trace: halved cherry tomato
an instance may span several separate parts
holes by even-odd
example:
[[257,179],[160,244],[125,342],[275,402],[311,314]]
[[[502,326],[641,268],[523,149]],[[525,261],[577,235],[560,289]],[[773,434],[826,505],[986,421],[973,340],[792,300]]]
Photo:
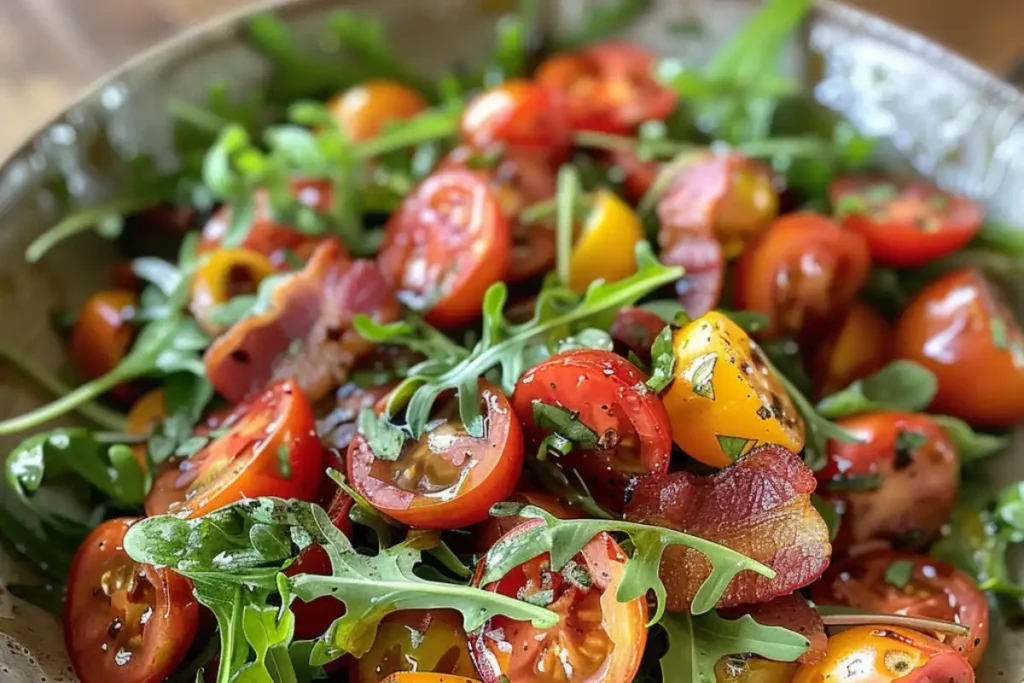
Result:
[[95,293],[85,303],[78,317],[71,336],[71,354],[77,368],[89,379],[94,379],[109,372],[120,363],[127,354],[137,332],[137,327],[130,322],[140,301],[132,291],[112,290]]
[[867,244],[860,235],[843,229],[829,218],[808,212],[787,215],[775,221],[761,237],[749,244],[740,258],[736,272],[735,294],[739,308],[760,312],[772,318],[770,325],[762,334],[766,339],[786,335],[805,336],[820,332],[830,323],[843,315],[868,277],[870,262]]
[[655,81],[653,73],[657,59],[653,53],[644,48],[623,43],[608,42],[590,46],[576,52],[559,54],[551,57],[541,64],[536,74],[537,82],[566,94],[572,127],[576,130],[588,130],[611,133],[631,133],[644,121],[665,118],[676,108],[677,93]]
[[[966,657],[973,667],[979,664],[988,641],[989,623],[989,605],[985,595],[966,574],[952,566],[924,556],[880,550],[854,557],[832,565],[823,577],[812,587],[812,600],[819,605],[838,605],[871,612],[933,618],[953,622],[971,628],[971,634],[964,636],[951,636],[940,639]],[[899,576],[891,576],[898,569]]]
[[[529,623],[501,617],[493,617],[479,630],[469,634],[470,651],[484,683],[496,683],[504,677],[513,681],[552,680],[593,683],[625,683],[632,680],[638,669],[647,639],[647,603],[645,595],[626,602],[619,602],[616,595],[623,578],[627,557],[610,535],[601,533],[589,542],[563,568],[553,569],[547,553],[519,565],[497,582],[486,585],[484,589],[504,595],[534,601],[548,596],[546,607],[560,616],[559,624],[547,630],[536,629]],[[541,520],[532,520],[510,532],[508,538],[527,531]],[[480,586],[486,563],[480,562],[473,584]]]
[[435,683],[448,677],[461,677],[473,679],[479,676],[469,652],[461,614],[452,610],[434,610],[401,610],[387,615],[380,623],[372,647],[361,657],[352,661],[349,667],[350,680],[354,683],[378,683],[392,675],[409,676],[408,672],[431,672],[429,683]]
[[656,395],[646,387],[647,377],[627,360],[611,352],[596,350],[579,350],[560,354],[547,359],[526,372],[517,383],[512,401],[515,412],[522,424],[528,443],[535,447],[553,431],[567,438],[566,430],[582,432],[587,438],[576,438],[572,452],[557,459],[566,471],[577,470],[586,482],[597,500],[613,511],[622,511],[629,483],[637,476],[644,474],[663,474],[667,472],[671,453],[671,431],[667,413]]
[[974,671],[964,658],[948,646],[924,635],[908,629],[886,626],[861,626],[830,636],[826,658],[815,664],[801,665],[791,683],[975,683]]
[[323,473],[323,448],[317,438],[312,408],[292,380],[282,380],[272,385],[250,401],[237,407],[221,428],[227,430],[177,467],[164,471],[156,479],[146,501],[146,513],[151,516],[168,513],[192,517],[198,517],[243,499],[270,496],[315,501]]
[[830,186],[829,193],[833,209],[846,228],[859,233],[866,238],[873,262],[892,267],[918,267],[953,253],[968,243],[980,229],[985,215],[980,206],[964,196],[945,192],[930,183],[921,181],[902,186],[890,180],[874,176],[837,178]]
[[403,523],[420,528],[435,529],[454,529],[484,521],[492,505],[503,500],[512,491],[521,472],[523,459],[522,429],[512,412],[508,401],[496,387],[481,380],[480,400],[486,434],[481,438],[470,437],[459,417],[436,420],[420,439],[406,441],[399,457],[393,461],[377,458],[363,433],[357,433],[349,448],[347,462],[349,481],[374,507]]
[[598,192],[594,203],[573,246],[570,259],[570,287],[578,292],[584,292],[591,283],[599,279],[609,282],[621,280],[635,273],[637,268],[635,253],[636,244],[645,238],[645,231],[636,212],[616,195],[606,190]]
[[428,102],[416,91],[398,82],[382,79],[365,81],[336,95],[326,104],[335,120],[351,141],[359,141],[373,138],[380,134],[388,124],[412,118],[428,107]]
[[[133,404],[128,413],[125,433],[132,435],[147,435],[167,416],[164,403],[164,392],[158,388],[145,394]],[[131,447],[135,460],[144,470],[148,468],[147,449],[146,444],[138,444]]]
[[663,330],[667,324],[661,316],[650,310],[639,307],[625,307],[618,312],[609,333],[616,345],[616,349],[624,355],[631,351],[648,364],[651,360],[651,348],[656,338]]
[[844,318],[815,351],[811,360],[811,373],[817,395],[821,397],[840,391],[854,382],[880,369],[891,360],[894,333],[892,327],[881,314],[865,304],[855,302]]
[[734,657],[722,657],[715,666],[715,683],[791,683],[799,664],[779,662],[752,657],[738,660]]
[[424,312],[427,321],[439,326],[456,326],[480,316],[480,306],[487,289],[506,275],[512,242],[508,224],[501,212],[499,201],[482,176],[467,170],[450,169],[437,172],[428,178],[406,198],[387,224],[384,240],[377,261],[385,280],[394,288],[399,299],[413,310]]
[[828,442],[828,464],[816,474],[819,481],[819,491],[826,500],[838,501],[843,512],[843,521],[833,547],[837,554],[844,551],[859,552],[867,548],[892,544],[918,546],[934,538],[951,513],[959,487],[959,464],[955,447],[944,429],[925,415],[897,413],[874,413],[841,419],[837,423],[859,439],[861,443]]
[[1024,336],[1017,321],[996,289],[975,269],[963,269],[944,276],[923,289],[905,310],[897,323],[895,357],[916,361],[935,373],[939,383],[938,392],[930,407],[931,411],[960,417],[974,426],[996,428],[1012,426],[1024,417]]
[[440,674],[429,672],[397,672],[384,679],[384,683],[480,683],[474,678],[464,677],[448,674]]
[[124,535],[137,519],[122,518],[107,521],[94,530],[80,546],[72,562],[64,612],[64,631],[65,643],[77,677],[83,683],[159,683],[172,673],[187,654],[198,626],[200,604],[193,598],[191,582],[168,569],[135,563],[122,548]]
[[721,313],[712,311],[673,333],[675,367],[673,381],[662,394],[676,444],[692,457],[712,467],[725,467],[760,444],[776,444],[797,453],[804,445],[804,424],[780,379],[768,365],[760,349],[741,328]]
[[[576,519],[582,516],[580,511],[563,503],[560,499],[548,492],[534,489],[528,482],[521,481],[515,492],[506,498],[506,502],[535,506],[560,519]],[[484,554],[502,537],[528,519],[514,514],[513,516],[491,516],[472,529],[472,544],[474,552]]]
[[[258,189],[253,196],[254,208],[251,226],[240,244],[236,246],[258,252],[268,257],[273,265],[280,270],[289,270],[295,267],[291,264],[292,259],[306,260],[318,246],[322,238],[304,233],[292,226],[281,224],[275,220],[268,191]],[[328,180],[293,180],[290,188],[300,203],[319,213],[325,213],[331,208],[333,200],[333,188]],[[219,248],[232,222],[232,207],[224,206],[213,215],[203,227],[199,251],[204,252]]]
[[265,255],[254,250],[239,248],[221,248],[208,253],[203,256],[192,283],[191,292],[190,310],[204,329],[212,334],[220,334],[227,326],[215,322],[210,317],[212,311],[218,306],[225,304],[236,296],[246,295],[255,293],[261,281],[275,272],[275,267]]
[[570,148],[572,131],[567,104],[562,93],[526,79],[513,79],[480,93],[467,104],[461,119],[461,138],[464,143],[478,150],[486,150],[501,146],[510,149],[539,154],[556,162],[564,158]]

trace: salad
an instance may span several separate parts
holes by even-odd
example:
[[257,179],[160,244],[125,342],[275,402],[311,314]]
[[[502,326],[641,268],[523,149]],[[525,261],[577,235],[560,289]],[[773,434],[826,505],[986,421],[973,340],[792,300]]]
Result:
[[[181,166],[168,175],[137,159],[129,194],[69,215],[27,249],[33,263],[64,240],[94,229],[121,249],[110,289],[92,294],[79,311],[55,312],[79,380],[71,385],[8,350],[3,357],[57,395],[52,403],[0,422],[0,434],[32,433],[7,456],[0,533],[47,581],[8,589],[62,616],[68,654],[81,683],[304,683],[320,679],[366,683],[544,682],[955,683],[974,681],[992,626],[1024,614],[1024,590],[1007,567],[1007,551],[1024,539],[1024,484],[986,481],[980,467],[1008,443],[1004,433],[1024,418],[1024,337],[998,286],[1012,245],[977,203],[919,179],[888,176],[875,165],[872,142],[820,110],[775,70],[782,50],[810,7],[808,0],[770,0],[706,66],[689,65],[607,37],[646,8],[634,0],[594,13],[575,35],[552,37],[537,33],[535,1],[497,23],[496,46],[487,62],[427,81],[400,61],[375,20],[342,11],[324,22],[326,54],[312,53],[272,15],[253,19],[248,36],[275,68],[266,89],[240,101],[215,85],[206,104],[173,103]],[[50,426],[73,413],[87,426]]]

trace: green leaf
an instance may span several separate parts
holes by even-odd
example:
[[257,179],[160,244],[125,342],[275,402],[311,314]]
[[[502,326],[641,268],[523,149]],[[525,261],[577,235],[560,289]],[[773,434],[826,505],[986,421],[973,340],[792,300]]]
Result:
[[668,650],[661,660],[663,681],[677,683],[715,683],[715,665],[721,658],[733,655],[755,654],[774,661],[793,662],[810,649],[810,642],[798,633],[781,627],[760,625],[748,614],[737,620],[726,620],[714,612],[696,616],[684,612],[668,614],[660,623],[668,637]]
[[885,582],[902,590],[906,588],[909,583],[912,579],[916,563],[912,560],[895,560],[890,563],[886,570],[884,577]]
[[233,683],[298,683],[288,649],[294,635],[294,618],[290,610],[285,610],[283,615],[279,616],[280,608],[270,605],[248,604],[243,607],[242,626],[243,633],[254,653],[256,659],[243,666],[233,678]]
[[817,494],[811,494],[811,501],[812,504],[824,520],[829,531],[829,540],[834,542],[837,536],[841,522],[841,516],[833,502],[827,501]]
[[549,430],[574,445],[586,449],[597,449],[599,445],[599,436],[595,431],[579,420],[579,414],[561,407],[548,404],[538,400],[533,402],[532,407],[533,416],[537,427],[542,430]]
[[876,411],[894,411],[917,412],[926,408],[935,396],[938,386],[937,380],[931,371],[912,361],[898,360],[890,363],[880,370],[852,384],[844,390],[823,399],[818,403],[817,410],[824,418],[833,419]]
[[828,481],[825,486],[830,491],[861,491],[876,490],[881,487],[884,477],[879,472],[866,475],[840,475],[833,478]]
[[557,179],[556,202],[556,271],[561,284],[568,286],[571,281],[570,265],[574,239],[575,219],[574,214],[580,191],[580,182],[577,170],[569,163],[560,168]]
[[655,300],[642,303],[639,307],[654,313],[664,320],[666,324],[673,324],[679,327],[685,326],[689,319],[683,306],[675,299],[667,300]]
[[652,370],[647,386],[656,393],[660,393],[673,381],[676,362],[675,350],[673,344],[673,329],[671,325],[667,325],[657,336],[651,348]]
[[966,422],[954,417],[942,415],[929,415],[930,419],[942,426],[952,440],[960,461],[964,465],[969,465],[985,459],[1006,449],[1009,444],[1009,437],[974,432]]
[[995,515],[999,520],[1008,525],[1016,532],[1024,535],[1024,481],[1018,481],[1007,486],[1000,491],[996,501]]
[[716,435],[717,440],[722,451],[727,456],[734,461],[743,455],[749,446],[756,443],[756,439],[750,439],[739,437],[720,435]]
[[663,616],[666,590],[659,576],[662,554],[669,545],[680,545],[694,549],[705,555],[711,566],[711,572],[694,597],[691,610],[695,615],[707,612],[717,604],[734,577],[742,571],[750,571],[774,579],[775,571],[740,553],[707,540],[667,528],[617,520],[560,520],[533,506],[527,506],[516,512],[492,509],[492,513],[515,514],[529,518],[538,518],[545,521],[526,532],[502,539],[491,549],[483,560],[485,569],[480,585],[485,585],[498,580],[520,564],[546,553],[550,555],[552,570],[559,571],[591,540],[602,532],[620,532],[629,535],[635,550],[626,567],[617,595],[618,601],[625,602],[644,595],[652,589],[658,600],[658,608],[650,623],[657,623]]
[[407,436],[401,428],[391,423],[386,415],[377,416],[371,408],[364,408],[360,413],[358,419],[358,430],[366,437],[368,445],[376,458],[388,461],[395,461],[401,456],[404,444]]

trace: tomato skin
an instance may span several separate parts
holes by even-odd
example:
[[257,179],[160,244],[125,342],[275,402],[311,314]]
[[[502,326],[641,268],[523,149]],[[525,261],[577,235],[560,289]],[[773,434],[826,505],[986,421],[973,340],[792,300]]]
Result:
[[[547,607],[561,616],[559,624],[547,630],[536,629],[529,623],[496,616],[468,636],[470,650],[483,683],[497,683],[504,676],[513,681],[545,680],[538,672],[566,671],[565,680],[571,683],[624,683],[632,680],[639,667],[647,639],[647,604],[645,595],[626,602],[618,602],[616,594],[623,577],[626,556],[610,535],[601,533],[585,545],[573,559],[576,567],[585,569],[590,576],[590,587],[583,587],[568,580],[561,571],[552,571],[548,553],[517,566],[500,580],[481,587],[492,592],[521,598],[540,593],[542,585],[552,587],[554,600]],[[531,520],[506,534],[511,538],[543,521]],[[480,562],[472,584],[480,587],[486,563]],[[487,635],[503,633],[504,643]]]
[[665,408],[654,394],[646,388],[647,377],[627,360],[611,352],[596,350],[577,350],[556,355],[528,370],[519,380],[512,398],[513,407],[531,447],[538,445],[552,430],[537,424],[534,404],[541,403],[576,414],[576,419],[597,435],[598,449],[576,448],[558,460],[568,470],[577,469],[591,487],[591,491],[599,501],[613,511],[621,511],[629,484],[635,477],[644,474],[663,474],[667,472],[671,453],[671,429]]
[[845,389],[853,382],[879,370],[892,359],[894,336],[893,328],[881,314],[865,304],[857,302],[853,305],[843,319],[814,352],[811,361],[811,373],[817,395],[823,397]]
[[[139,519],[121,518],[108,521],[96,528],[80,546],[72,563],[64,613],[65,643],[77,677],[83,683],[159,683],[172,673],[187,654],[198,626],[199,606],[192,594],[192,585],[188,580],[168,569],[136,564],[124,551],[121,545],[128,528]],[[126,584],[130,581],[136,582],[131,591]]]
[[363,433],[357,433],[351,443],[347,457],[347,474],[352,486],[378,510],[405,524],[422,529],[456,529],[480,522],[487,518],[490,507],[511,493],[522,470],[523,456],[522,430],[511,411],[508,401],[497,388],[481,379],[480,387],[481,407],[485,413],[484,422],[488,426],[483,438],[470,437],[465,431],[460,419],[449,420],[423,435],[418,441],[407,441],[399,458],[393,462],[377,459]]
[[486,90],[475,97],[466,105],[461,122],[461,138],[464,143],[478,150],[492,149],[497,146],[544,155],[557,162],[565,158],[570,147],[572,130],[566,102],[561,92],[526,79],[512,79]]
[[[812,588],[812,600],[819,605],[837,605],[873,612],[940,619],[970,627],[971,633],[966,636],[946,636],[941,640],[966,657],[972,666],[979,665],[988,641],[989,623],[989,605],[985,595],[966,574],[951,565],[925,556],[882,550],[877,550],[833,564],[826,573]],[[914,568],[910,580],[903,589],[886,581],[886,572],[893,562],[910,562]]]
[[[994,287],[975,269],[963,269],[945,275],[924,288],[906,308],[897,323],[895,357],[916,361],[932,371],[938,379],[938,393],[929,408],[931,412],[954,415],[976,427],[989,428],[1011,427],[1024,417],[1024,336],[1012,313]],[[997,343],[996,328],[1006,333]]]
[[356,142],[373,138],[379,135],[390,123],[410,119],[427,108],[429,104],[418,92],[400,83],[384,79],[366,81],[335,95],[327,104],[328,109],[350,141]]
[[130,291],[111,290],[94,293],[86,302],[81,310],[71,335],[71,354],[77,368],[89,379],[94,379],[106,374],[119,364],[127,354],[137,331],[137,327],[130,322],[139,303],[138,297]]
[[481,302],[489,286],[502,280],[507,271],[512,243],[511,233],[497,198],[483,177],[468,170],[449,169],[436,172],[409,195],[388,222],[377,262],[384,277],[402,302],[414,310],[423,311],[428,322],[441,327],[457,326],[479,317]]
[[861,626],[844,631],[830,637],[827,656],[820,663],[801,665],[791,683],[975,683],[974,671],[965,659],[946,645],[912,630],[886,626]]
[[350,662],[348,669],[351,683],[378,683],[384,680],[406,680],[414,671],[429,672],[430,680],[426,683],[437,683],[449,678],[462,681],[479,677],[469,652],[461,615],[453,610],[440,609],[436,610],[402,610],[389,614],[381,621],[372,647],[361,657]]
[[643,48],[625,43],[606,42],[589,46],[575,52],[557,54],[542,62],[536,74],[536,79],[541,84],[565,94],[568,104],[569,116],[574,130],[587,130],[618,134],[631,134],[643,121],[666,118],[674,109],[678,100],[675,92],[657,82],[652,75],[657,60],[653,53]]
[[227,431],[198,452],[158,475],[146,500],[146,511],[149,516],[169,513],[189,517],[198,517],[246,498],[273,496],[310,501],[316,500],[323,472],[324,450],[317,437],[312,408],[293,380],[283,380],[275,383],[249,401],[237,407],[225,422]]
[[964,196],[946,193],[930,183],[922,181],[900,187],[891,181],[875,176],[857,176],[836,179],[829,188],[830,200],[846,228],[864,236],[869,246],[872,260],[882,265],[906,268],[919,267],[953,253],[968,244],[980,229],[985,215],[980,206]]
[[[898,413],[871,413],[842,419],[836,422],[863,442],[848,444],[829,440],[827,448],[828,464],[815,475],[819,481],[819,492],[826,500],[837,501],[845,511],[839,533],[833,547],[837,554],[847,551],[855,553],[871,547],[905,543],[917,545],[934,538],[951,513],[959,487],[959,463],[955,447],[944,429],[925,415]],[[829,489],[830,483],[844,478],[880,476],[881,482],[877,489],[850,491]],[[900,441],[909,436],[906,446]]]
[[637,269],[635,250],[637,243],[645,239],[645,231],[638,216],[628,204],[611,192],[604,190],[597,193],[594,205],[586,219],[580,233],[576,239],[571,253],[569,283],[571,288],[580,293],[584,293],[591,283],[599,279],[609,282],[615,282],[626,278],[635,273]]

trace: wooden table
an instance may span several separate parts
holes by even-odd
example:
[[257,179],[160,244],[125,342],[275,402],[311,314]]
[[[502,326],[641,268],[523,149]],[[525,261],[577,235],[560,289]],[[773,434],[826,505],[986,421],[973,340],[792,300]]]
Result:
[[[129,56],[186,27],[229,10],[249,4],[252,0],[0,0],[0,158],[43,120],[59,111],[76,92]],[[1024,55],[1024,0],[851,0],[857,4],[924,32],[999,74]]]

